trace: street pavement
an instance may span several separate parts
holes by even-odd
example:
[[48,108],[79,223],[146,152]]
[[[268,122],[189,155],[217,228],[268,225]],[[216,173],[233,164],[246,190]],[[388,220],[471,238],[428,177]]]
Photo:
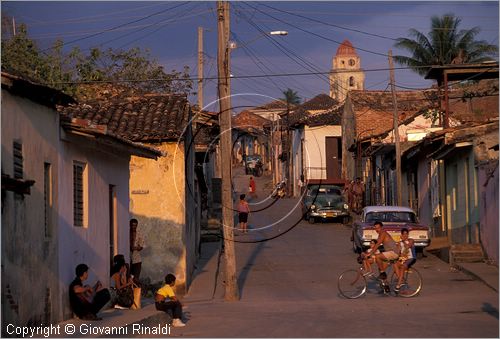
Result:
[[[484,263],[466,264],[458,270],[431,254],[418,260],[415,266],[423,276],[423,290],[414,299],[381,295],[376,288],[370,288],[367,294],[359,299],[349,300],[340,296],[337,290],[337,278],[344,269],[357,268],[356,256],[352,251],[349,239],[351,232],[349,227],[336,223],[320,223],[312,225],[300,220],[301,214],[300,203],[295,199],[268,199],[264,188],[269,177],[257,178],[257,199],[251,200],[250,233],[235,236],[237,274],[240,298],[232,302],[224,300],[224,265],[220,242],[203,243],[194,278],[188,293],[183,297],[187,326],[183,328],[172,328],[169,336],[196,337],[460,337],[499,337],[498,294],[498,268]],[[102,313],[103,322],[93,322],[93,326],[122,326],[134,323],[155,327],[163,321],[151,303],[141,310],[110,311]],[[237,192],[246,192],[248,185],[248,177],[237,171],[233,183]],[[165,337],[165,335],[137,335],[133,337]]]

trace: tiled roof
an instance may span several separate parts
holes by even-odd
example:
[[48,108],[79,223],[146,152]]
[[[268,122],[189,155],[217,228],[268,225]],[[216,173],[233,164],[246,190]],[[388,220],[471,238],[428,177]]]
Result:
[[336,56],[357,56],[357,54],[352,44],[349,40],[345,39],[342,43],[338,48],[336,54]]
[[486,122],[499,117],[499,83],[498,79],[492,79],[490,80],[483,80],[478,83],[467,86],[462,86],[449,91],[449,112],[450,118],[458,120],[462,123],[473,122]]
[[185,95],[175,95],[147,94],[136,96],[127,96],[128,93],[120,93],[105,99],[91,100],[61,109],[61,113],[70,118],[77,118],[89,120],[96,125],[105,125],[110,133],[129,140],[148,142],[170,140],[175,140],[183,137],[184,130],[189,122],[190,106]]
[[[348,93],[356,118],[356,133],[359,139],[366,139],[373,136],[377,136],[387,132],[393,129],[393,104],[391,92],[357,90],[353,90]],[[437,102],[429,98],[432,91],[397,91],[397,103],[399,115],[399,122],[402,123],[409,120],[422,113],[429,108],[436,107]]]
[[289,122],[290,126],[296,126],[304,124],[305,121],[310,115],[311,114],[300,106],[299,107],[288,114],[288,117],[287,117],[286,113],[281,116],[282,121],[286,124],[287,118],[289,119]]
[[300,107],[306,110],[327,110],[331,109],[340,103],[326,94],[320,94],[300,105]]
[[232,118],[232,127],[239,128],[244,128],[251,127],[258,128],[262,129],[265,124],[269,123],[269,120],[262,117],[253,113],[248,110],[244,110],[236,116]]
[[305,124],[311,127],[319,126],[334,125],[341,125],[342,115],[342,107],[337,108],[328,112],[312,115],[305,119]]
[[198,127],[193,133],[194,138],[194,142],[196,146],[209,146],[214,147],[218,142],[218,137],[220,133],[220,129],[218,125],[208,126],[210,125],[198,125]]
[[30,100],[49,107],[54,108],[58,105],[66,105],[71,103],[75,103],[75,99],[59,90],[55,89],[20,76],[15,75],[5,72],[1,72],[1,83],[2,89],[5,89],[15,95],[27,98]]
[[[265,109],[274,110],[287,109],[287,105],[285,101],[281,100],[276,100],[258,107],[256,107],[256,109],[261,110],[267,110]],[[290,108],[294,108],[296,106],[292,104]]]
[[110,133],[105,125],[97,125],[88,120],[76,118],[70,118],[64,115],[61,119],[61,126],[65,129],[69,131],[84,132],[86,136],[89,134],[93,135],[93,140],[99,143],[110,145],[105,139],[111,139],[116,143],[127,146],[131,153],[141,156],[155,159],[159,156],[163,155],[161,151],[153,147],[137,142],[129,141],[131,140]]

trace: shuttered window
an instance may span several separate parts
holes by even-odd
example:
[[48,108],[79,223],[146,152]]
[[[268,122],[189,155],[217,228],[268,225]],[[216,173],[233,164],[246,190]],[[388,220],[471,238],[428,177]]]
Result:
[[78,162],[74,162],[73,167],[73,208],[74,222],[74,226],[79,227],[84,227],[84,217],[85,207],[84,205],[85,201],[84,197],[85,189],[85,182],[84,178],[85,170],[85,164]]
[[22,179],[23,177],[23,160],[22,143],[18,141],[14,141],[13,144],[13,148],[14,168],[14,178],[17,179]]
[[44,163],[44,213],[45,237],[51,237],[51,227],[52,195],[52,169],[50,163]]

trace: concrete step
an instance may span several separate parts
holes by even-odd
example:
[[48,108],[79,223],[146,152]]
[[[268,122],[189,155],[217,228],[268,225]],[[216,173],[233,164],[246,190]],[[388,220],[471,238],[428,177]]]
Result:
[[453,262],[465,262],[463,263],[472,262],[484,262],[484,254],[482,248],[480,244],[457,244],[451,246],[450,251],[450,256]]

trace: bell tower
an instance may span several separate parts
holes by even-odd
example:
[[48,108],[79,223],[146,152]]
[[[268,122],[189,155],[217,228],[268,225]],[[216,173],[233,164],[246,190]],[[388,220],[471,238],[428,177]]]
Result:
[[336,54],[332,60],[332,69],[330,73],[330,96],[340,102],[344,101],[349,90],[363,90],[364,88],[365,75],[360,64],[360,59],[350,41],[344,40],[337,50]]

